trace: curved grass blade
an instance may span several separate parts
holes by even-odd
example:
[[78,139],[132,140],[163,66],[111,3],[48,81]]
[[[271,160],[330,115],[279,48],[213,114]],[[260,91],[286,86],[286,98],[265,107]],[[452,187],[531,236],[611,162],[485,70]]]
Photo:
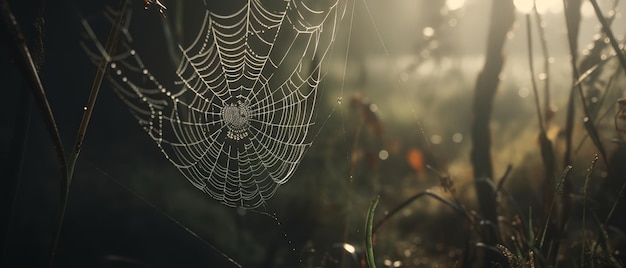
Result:
[[[373,228],[374,233],[388,220],[402,209],[414,201],[419,199],[425,196],[429,196],[433,198],[450,207],[463,216],[470,222],[472,222],[472,218],[468,214],[463,208],[447,199],[444,198],[434,193],[429,190],[426,190],[415,195],[411,197],[394,209],[385,215]],[[479,215],[475,215],[481,219],[482,219]]]
[[366,233],[366,238],[365,242],[366,246],[366,257],[368,264],[369,268],[376,268],[374,257],[373,248],[373,229],[374,213],[380,199],[380,196],[377,196],[371,203],[369,207],[366,219],[366,223],[365,227]]

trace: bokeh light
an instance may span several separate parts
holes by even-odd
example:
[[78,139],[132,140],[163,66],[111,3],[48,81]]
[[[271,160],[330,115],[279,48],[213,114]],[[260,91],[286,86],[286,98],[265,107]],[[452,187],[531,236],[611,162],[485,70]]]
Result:
[[459,9],[463,7],[465,3],[465,0],[446,0],[445,4],[449,11],[450,10],[455,10]]
[[533,6],[536,5],[537,10],[540,14],[544,14],[547,12],[554,14],[563,12],[563,2],[560,0],[513,0],[517,10],[522,13],[529,13],[533,10]]

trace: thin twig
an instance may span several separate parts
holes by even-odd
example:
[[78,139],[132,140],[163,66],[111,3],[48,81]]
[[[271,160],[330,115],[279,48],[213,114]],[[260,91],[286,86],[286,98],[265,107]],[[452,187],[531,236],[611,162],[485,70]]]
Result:
[[531,75],[531,82],[534,95],[535,106],[538,118],[539,127],[540,131],[540,135],[545,135],[545,131],[546,132],[541,110],[538,89],[535,77],[535,73],[533,59],[532,33],[531,26],[531,19],[530,14],[526,14],[525,19],[526,19],[527,37],[527,44],[528,54],[529,68]]

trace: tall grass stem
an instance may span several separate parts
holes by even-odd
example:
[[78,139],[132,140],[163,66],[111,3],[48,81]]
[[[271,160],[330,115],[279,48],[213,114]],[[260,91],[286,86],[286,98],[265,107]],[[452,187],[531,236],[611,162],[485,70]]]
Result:
[[126,12],[128,5],[128,0],[122,0],[121,5],[121,10],[115,23],[112,27],[106,41],[105,50],[107,54],[103,56],[98,66],[97,72],[91,87],[90,93],[86,104],[84,107],[84,111],[74,145],[72,153],[69,159],[68,172],[66,178],[61,186],[60,205],[57,215],[57,222],[51,245],[50,254],[49,266],[52,267],[58,244],[61,234],[64,218],[69,198],[69,193],[76,163],[80,154],[90,120],[94,110],[97,97],[103,80],[106,74],[107,67],[110,61],[110,55],[113,53],[121,34],[121,28],[124,23]]

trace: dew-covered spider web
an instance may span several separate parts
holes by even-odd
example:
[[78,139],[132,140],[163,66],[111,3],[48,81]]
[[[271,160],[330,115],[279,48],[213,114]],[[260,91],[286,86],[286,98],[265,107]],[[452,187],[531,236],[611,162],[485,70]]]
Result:
[[[134,49],[133,34],[128,27],[130,19],[120,26],[122,33],[116,53],[108,55],[88,24],[84,23],[86,31],[94,42],[84,46],[92,61],[98,62],[103,58],[109,60],[108,79],[150,137],[154,140],[168,160],[196,187],[227,206],[252,209],[264,206],[280,186],[290,179],[311,143],[310,127],[314,125],[318,86],[323,75],[321,64],[329,53],[343,9],[338,0],[326,1],[305,0],[283,1],[238,0],[219,5],[204,3],[204,16],[196,36],[189,45],[178,45],[179,64],[175,72],[177,81],[166,81],[154,74],[141,57],[149,57]],[[105,15],[113,23],[119,12],[109,8]]]

